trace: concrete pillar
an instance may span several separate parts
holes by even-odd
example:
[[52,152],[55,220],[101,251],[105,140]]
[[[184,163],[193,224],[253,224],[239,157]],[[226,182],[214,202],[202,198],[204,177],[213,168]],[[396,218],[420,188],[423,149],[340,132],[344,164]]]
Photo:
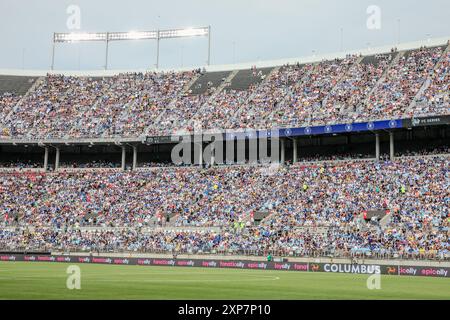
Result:
[[295,138],[292,140],[293,144],[293,163],[296,163],[298,158],[298,146],[297,144],[298,142],[296,138]]
[[47,171],[48,163],[48,159],[49,151],[48,147],[44,147],[44,170]]
[[283,164],[285,163],[285,140],[281,138],[280,139],[281,150],[280,159],[280,163]]
[[390,159],[391,161],[394,160],[394,152],[395,154],[394,145],[394,132],[390,132],[389,134],[390,138]]
[[375,133],[375,145],[376,143],[375,150],[375,156],[377,160],[377,162],[380,158],[380,138],[378,133]]
[[59,168],[60,156],[60,148],[58,147],[56,147],[55,165],[55,170],[56,172]]
[[126,153],[126,149],[125,146],[122,146],[122,150],[121,165],[121,169],[124,170],[125,170]]
[[211,166],[214,166],[215,162],[215,143],[212,147],[211,152]]
[[137,146],[135,145],[133,145],[133,158],[132,169],[133,171],[136,170],[137,166]]

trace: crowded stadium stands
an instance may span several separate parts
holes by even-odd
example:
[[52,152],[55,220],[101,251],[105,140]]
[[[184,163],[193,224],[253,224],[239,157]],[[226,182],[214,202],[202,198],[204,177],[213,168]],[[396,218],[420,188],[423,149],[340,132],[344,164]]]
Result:
[[[397,151],[394,158],[394,133],[390,130],[390,156],[381,151],[378,131],[376,156],[351,151],[297,154],[297,142],[291,143],[294,155],[290,161],[283,160],[277,165],[225,163],[218,166],[177,166],[160,158],[143,160],[137,169],[137,146],[133,145],[133,164],[130,171],[125,165],[126,145],[116,141],[111,147],[122,148],[122,163],[106,157],[78,162],[79,158],[59,161],[61,145],[70,147],[80,138],[142,138],[169,135],[185,130],[192,131],[197,127],[221,131],[225,129],[301,127],[389,119],[410,119],[417,116],[450,115],[450,51],[447,45],[363,56],[350,54],[346,58],[261,68],[208,72],[204,70],[169,72],[125,73],[110,77],[84,77],[50,74],[44,77],[0,78],[0,141],[13,156],[0,158],[0,250],[176,252],[192,253],[255,254],[274,253],[281,256],[355,256],[393,258],[450,259],[450,159],[448,145],[448,127],[435,130],[442,140],[425,148]],[[35,148],[45,147],[45,161],[33,159],[29,140],[63,139],[60,146],[39,142]],[[82,148],[95,150],[88,154],[107,153],[91,142],[85,142]],[[48,163],[49,146],[55,148],[55,164],[53,168]],[[170,148],[157,146],[150,150],[155,154],[170,153]],[[401,133],[413,145],[413,135],[407,125]],[[366,218],[371,210],[384,213],[377,219]],[[254,216],[262,212],[264,217],[256,222]],[[2,89],[2,78],[9,84]]]

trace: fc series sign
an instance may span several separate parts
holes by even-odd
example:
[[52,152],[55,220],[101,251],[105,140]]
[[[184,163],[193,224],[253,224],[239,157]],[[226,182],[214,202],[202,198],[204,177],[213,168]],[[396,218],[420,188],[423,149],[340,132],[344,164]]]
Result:
[[28,255],[10,254],[8,255],[0,255],[0,261],[52,262],[83,263],[126,265],[157,266],[180,267],[226,268],[241,269],[280,270],[290,271],[309,272],[345,273],[362,274],[378,274],[395,275],[418,276],[441,277],[450,277],[450,267],[437,267],[386,265],[360,264],[326,263],[281,262],[272,262],[241,260],[221,260],[187,259],[147,258],[100,257],[86,256],[65,256],[43,255]]
[[425,126],[442,125],[446,125],[450,124],[450,115],[443,115],[441,116],[423,117],[404,120],[404,126],[407,127],[416,127]]

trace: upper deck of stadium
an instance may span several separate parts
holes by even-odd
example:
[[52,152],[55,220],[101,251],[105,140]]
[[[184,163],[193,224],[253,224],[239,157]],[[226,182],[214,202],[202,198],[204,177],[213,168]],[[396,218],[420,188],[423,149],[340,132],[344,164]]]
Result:
[[412,117],[449,114],[449,102],[448,85],[450,60],[448,38],[441,38],[396,45],[372,48],[339,53],[270,61],[262,61],[230,65],[214,65],[196,69],[69,71],[0,70],[0,138],[3,142],[26,141],[61,141],[87,139],[123,139],[140,140],[148,136],[165,136],[175,134],[181,130],[193,131],[194,127],[220,131],[249,129],[296,128],[383,120],[408,119]]

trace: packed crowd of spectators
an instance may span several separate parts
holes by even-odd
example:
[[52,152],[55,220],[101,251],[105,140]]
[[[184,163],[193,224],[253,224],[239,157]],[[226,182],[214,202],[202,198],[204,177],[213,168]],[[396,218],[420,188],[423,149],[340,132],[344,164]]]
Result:
[[364,113],[365,103],[373,89],[391,62],[393,54],[387,54],[385,55],[376,55],[375,60],[369,63],[352,63],[350,67],[339,82],[325,99],[323,103],[312,116],[312,123],[316,124],[324,121],[328,123],[347,122],[352,122],[360,118],[360,113]]
[[[418,50],[408,51],[401,56],[398,62],[391,67],[387,72],[385,79],[380,83],[378,88],[369,98],[366,108],[360,111],[375,117],[382,118],[409,116],[409,117],[414,115],[413,111],[408,108],[418,92],[429,76],[434,74],[434,68],[444,52],[442,47],[434,48],[421,48]],[[439,113],[444,112],[448,112],[448,105],[442,109]]]
[[[221,92],[189,93],[188,85],[201,75],[201,71],[157,73],[127,73],[105,78],[92,78],[52,75],[46,77],[18,103],[19,97],[4,94],[0,99],[0,128],[2,137],[51,138],[106,137],[137,137],[143,135],[166,135],[182,130],[192,131],[195,125],[205,129],[263,128],[328,124],[429,114],[447,114],[449,110],[449,71],[450,55],[443,46],[380,54],[366,58],[350,54],[346,58],[307,64],[286,65],[275,69],[262,80],[249,86],[246,90],[234,90],[225,85]],[[16,107],[11,117],[7,117],[12,111]]]
[[[349,161],[317,164],[297,164],[287,167],[236,166],[205,169],[191,168],[155,168],[133,172],[18,173],[0,175],[0,211],[3,216],[0,230],[0,247],[36,249],[40,248],[61,249],[150,251],[155,250],[204,251],[273,251],[303,255],[360,253],[441,256],[449,253],[450,211],[450,157],[442,156],[403,158],[390,162]],[[153,230],[142,233],[141,228],[151,228],[168,217],[172,217],[170,224],[175,228],[198,227],[219,227],[220,231]],[[383,226],[364,222],[361,218],[365,211],[383,209],[391,219]],[[269,214],[258,226],[252,220],[256,211],[265,211]],[[327,230],[322,233],[310,231],[321,226]],[[96,231],[88,231],[81,227],[93,226]]]
[[76,161],[65,161],[61,162],[59,166],[64,169],[65,168],[120,168],[122,164],[118,162],[114,162],[106,160],[91,160],[93,161],[85,162],[81,163]]
[[118,136],[138,136],[144,134],[148,125],[157,120],[162,111],[166,108],[170,101],[178,97],[184,87],[197,71],[192,72],[146,73],[128,73],[106,78],[91,78],[56,75],[49,75],[45,77],[43,82],[24,98],[11,118],[3,122],[3,126],[8,127],[10,136],[32,138],[43,137],[50,138]]
[[194,117],[201,108],[205,105],[209,98],[209,95],[205,94],[193,95],[185,94],[175,100],[172,108],[167,108],[157,122],[150,125],[147,132],[150,135],[167,135],[181,133],[181,131],[193,132],[195,124],[193,121]]
[[256,129],[275,127],[281,127],[284,113],[289,111],[291,107],[287,104],[288,99],[294,94],[294,90],[305,77],[310,74],[315,67],[312,63],[304,65],[297,64],[283,66],[274,72],[270,74],[266,81],[256,89],[248,103],[249,108],[242,108],[242,114],[238,120],[240,125],[237,127],[248,127]]
[[[226,88],[213,97],[215,98],[197,111],[192,119],[195,124],[200,126],[203,129],[217,129],[222,130],[228,128],[224,124],[229,120],[236,119],[235,115],[241,106],[245,106],[246,102],[253,91],[252,87],[247,90],[240,90],[226,89]],[[230,123],[230,128],[236,128],[235,123]]]
[[423,148],[419,148],[414,150],[410,150],[408,149],[401,152],[396,152],[395,156],[397,157],[402,156],[418,156],[431,155],[446,154],[450,154],[450,147],[447,145],[442,145],[442,146]]
[[441,114],[443,109],[448,111],[450,103],[450,51],[444,57],[443,55],[442,60],[435,70],[429,82],[429,84],[426,88],[424,94],[419,97],[417,103],[412,111],[414,115]]
[[371,159],[375,156],[368,154],[353,152],[354,153],[347,152],[343,152],[345,153],[338,153],[326,155],[322,154],[317,154],[306,156],[308,155],[301,155],[297,158],[297,162],[308,162],[329,161],[345,160],[358,159]]
[[316,121],[324,122],[328,122],[328,113],[333,113],[332,104],[325,103],[327,97],[333,98],[333,89],[338,85],[342,83],[341,79],[356,62],[358,56],[349,56],[343,60],[323,61],[314,66],[312,71],[308,75],[306,79],[299,84],[295,85],[286,102],[286,106],[280,105],[277,111],[282,126],[295,126],[316,124]]
[[41,161],[28,160],[24,161],[18,160],[6,160],[0,159],[0,168],[12,168],[21,169],[38,168],[42,168],[43,164]]
[[[379,162],[348,160],[365,156],[356,154],[303,157],[300,162],[287,166],[222,166],[210,168],[177,167],[170,164],[146,163],[138,171],[70,171],[63,168],[118,168],[118,163],[99,161],[85,164],[61,163],[62,170],[58,173],[25,171],[0,172],[0,248],[104,250],[206,252],[279,252],[298,255],[361,254],[438,257],[449,254],[450,214],[450,160],[446,146],[439,149],[401,152],[407,155],[420,156],[399,158],[392,162],[382,155]],[[365,60],[359,56],[348,56],[344,59],[307,64],[286,65],[272,70],[264,79],[245,90],[233,90],[225,86],[222,91],[191,94],[185,90],[200,74],[200,70],[176,73],[127,73],[108,78],[91,78],[48,75],[23,97],[7,93],[0,96],[0,138],[17,137],[27,138],[134,137],[145,135],[166,135],[182,130],[192,131],[196,126],[206,129],[262,128],[311,125],[449,113],[450,53],[443,54],[443,46],[381,55]],[[374,209],[386,212],[388,219],[382,223],[367,223],[361,218],[364,213]],[[4,160],[0,165],[6,167],[34,168],[38,163]],[[269,214],[260,224],[254,224],[253,217],[259,210]],[[308,160],[345,160],[332,163],[301,163]],[[156,228],[169,218],[171,229]],[[197,227],[195,231],[182,228]]]

